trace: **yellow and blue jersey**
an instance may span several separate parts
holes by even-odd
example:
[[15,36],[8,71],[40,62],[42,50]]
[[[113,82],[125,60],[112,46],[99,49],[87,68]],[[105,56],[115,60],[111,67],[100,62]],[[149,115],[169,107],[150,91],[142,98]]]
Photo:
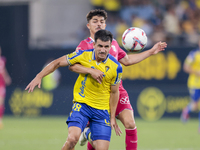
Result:
[[67,60],[70,65],[72,65],[78,63],[86,67],[97,69],[103,72],[104,76],[100,85],[96,80],[92,78],[90,74],[79,74],[79,77],[78,77],[74,86],[74,92],[73,90],[74,100],[75,102],[84,103],[94,108],[104,110],[110,110],[109,103],[111,87],[113,85],[115,85],[121,81],[122,73],[122,67],[121,65],[112,55],[108,54],[107,58],[103,61],[101,62],[97,62],[95,56],[95,51],[94,49],[90,49],[88,50],[80,50],[67,55]]
[[[196,50],[191,51],[187,57],[186,58],[184,63],[190,66],[191,66],[192,69],[198,71],[200,71],[200,50],[198,49]],[[189,74],[188,81],[188,87],[194,89],[200,89],[200,77],[194,74]]]

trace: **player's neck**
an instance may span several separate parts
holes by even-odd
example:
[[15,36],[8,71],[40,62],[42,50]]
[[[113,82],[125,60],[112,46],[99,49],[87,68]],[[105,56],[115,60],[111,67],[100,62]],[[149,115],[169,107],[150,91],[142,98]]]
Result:
[[97,53],[95,51],[95,58],[97,62],[98,63],[102,62],[104,59],[98,57]]
[[94,41],[94,34],[90,34],[90,36]]
[[96,60],[98,64],[99,63],[103,61],[103,59],[101,59],[97,58]]

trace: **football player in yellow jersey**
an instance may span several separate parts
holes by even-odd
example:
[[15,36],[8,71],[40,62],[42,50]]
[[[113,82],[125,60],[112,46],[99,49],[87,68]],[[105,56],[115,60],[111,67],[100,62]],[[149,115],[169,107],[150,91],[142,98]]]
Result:
[[115,120],[115,113],[119,96],[119,84],[121,80],[122,71],[122,67],[118,61],[111,55],[109,53],[113,37],[109,31],[105,30],[100,30],[95,33],[95,38],[94,49],[87,50],[83,51],[74,52],[70,54],[61,57],[55,60],[50,63],[40,72],[36,76],[27,86],[25,89],[32,93],[36,86],[41,87],[41,81],[43,77],[51,73],[57,69],[57,68],[75,64],[75,63],[79,63],[84,66],[92,70],[97,69],[105,74],[102,75],[103,79],[101,84],[92,78],[90,74],[80,74],[75,84],[74,89],[74,100],[73,98],[74,104],[71,113],[67,120],[68,128],[68,135],[67,139],[62,148],[62,150],[73,150],[78,140],[88,121],[90,122],[91,134],[92,139],[96,150],[108,150],[111,134],[111,128],[114,129],[117,135],[121,135],[121,131]]
[[[200,100],[200,39],[199,41],[199,48],[191,51],[186,58],[183,67],[184,71],[189,74],[188,81],[188,83],[187,83],[191,99],[191,101],[188,105],[188,106],[183,109],[181,116],[181,120],[184,122],[186,122],[187,121],[189,117],[189,113],[192,111],[194,111],[198,110],[198,103]],[[199,134],[200,132],[200,110],[199,112]]]

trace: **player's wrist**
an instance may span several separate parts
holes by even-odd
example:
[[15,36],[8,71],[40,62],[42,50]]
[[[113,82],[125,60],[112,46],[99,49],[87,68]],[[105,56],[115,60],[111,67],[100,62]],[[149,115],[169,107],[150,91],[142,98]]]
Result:
[[39,72],[36,76],[37,78],[42,79],[43,77]]
[[90,74],[91,75],[93,71],[93,68],[88,68],[87,70],[88,74]]

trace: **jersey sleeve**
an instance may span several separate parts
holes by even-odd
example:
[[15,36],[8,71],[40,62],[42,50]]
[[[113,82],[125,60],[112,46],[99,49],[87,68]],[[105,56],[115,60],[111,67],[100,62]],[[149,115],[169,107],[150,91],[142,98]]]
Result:
[[122,75],[122,68],[121,64],[119,64],[116,70],[116,74],[114,78],[112,80],[111,85],[115,85],[121,81]]
[[78,50],[83,50],[88,49],[88,47],[87,43],[83,40],[83,42],[82,40],[76,48],[76,52],[80,51]]
[[123,58],[127,55],[125,51],[122,49],[120,47],[116,40],[115,41],[115,45],[118,50],[118,61]]
[[72,65],[78,63],[82,60],[83,56],[83,52],[85,51],[79,50],[77,53],[76,51],[66,55],[67,58],[66,58],[69,65]]
[[127,55],[126,52],[119,47],[119,51],[118,60],[119,60],[123,58]]
[[193,62],[195,54],[195,51],[191,51],[186,58],[184,62],[185,64],[189,65]]

